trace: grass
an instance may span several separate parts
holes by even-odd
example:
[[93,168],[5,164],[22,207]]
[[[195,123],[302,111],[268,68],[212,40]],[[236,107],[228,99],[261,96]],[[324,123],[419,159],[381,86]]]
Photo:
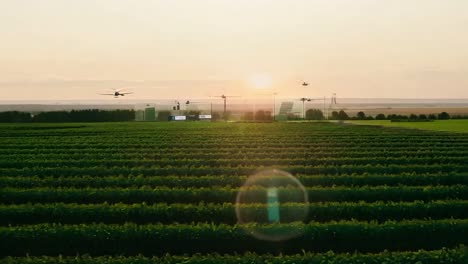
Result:
[[461,120],[437,120],[433,122],[392,122],[388,120],[358,120],[346,121],[346,123],[356,124],[361,125],[371,125],[391,127],[396,127],[417,129],[426,130],[441,131],[460,132],[464,133],[468,133],[468,120],[459,119]]

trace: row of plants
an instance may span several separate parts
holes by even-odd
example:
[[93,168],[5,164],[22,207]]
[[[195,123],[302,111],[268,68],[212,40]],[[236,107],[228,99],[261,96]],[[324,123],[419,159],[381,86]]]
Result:
[[303,252],[299,254],[286,255],[260,254],[251,253],[228,255],[214,254],[176,255],[170,255],[147,257],[141,255],[128,257],[122,256],[108,256],[94,257],[87,255],[68,257],[59,256],[23,257],[9,257],[0,259],[0,262],[6,264],[157,264],[169,264],[174,263],[197,264],[205,263],[208,264],[254,264],[258,263],[281,264],[322,264],[326,263],[339,264],[360,264],[364,263],[371,264],[394,263],[455,264],[468,263],[468,250],[466,246],[460,246],[452,249],[443,248],[438,250],[427,251],[425,250],[394,252],[385,251],[377,253],[335,253],[331,251],[324,253]]
[[35,167],[39,166],[46,167],[61,167],[65,166],[72,167],[144,167],[153,167],[162,168],[171,166],[176,167],[186,167],[190,166],[197,167],[207,166],[214,167],[261,166],[334,166],[351,165],[355,166],[366,165],[380,166],[399,165],[403,166],[415,164],[422,165],[452,164],[456,165],[463,164],[466,160],[465,156],[455,157],[417,158],[401,157],[397,158],[379,157],[351,158],[327,158],[311,159],[307,158],[285,159],[257,159],[259,158],[243,159],[170,159],[165,157],[161,159],[152,160],[144,159],[124,159],[126,160],[112,159],[90,160],[85,158],[81,159],[58,159],[54,160],[46,159],[20,159],[14,156],[4,160],[0,160],[0,167],[5,168],[14,168]]
[[403,157],[410,158],[430,158],[453,157],[462,157],[468,154],[468,150],[458,151],[449,150],[445,151],[437,150],[431,150],[412,152],[414,151],[372,150],[350,151],[336,151],[334,150],[317,152],[308,150],[305,152],[292,151],[270,152],[268,153],[256,151],[244,151],[232,150],[228,151],[212,150],[209,153],[204,150],[191,150],[188,153],[186,150],[176,149],[175,150],[160,152],[161,151],[133,152],[117,152],[101,150],[97,152],[61,152],[56,151],[52,152],[16,153],[6,153],[0,154],[0,159],[5,160],[18,158],[22,158],[44,160],[73,159],[104,160],[108,159],[115,160],[130,160],[153,159],[241,159],[249,158],[264,159],[272,158],[281,159],[302,159],[306,157],[310,159],[341,158],[363,158],[367,157],[384,158],[399,158]]
[[[104,176],[100,177],[86,176],[5,176],[0,176],[0,186],[5,187],[25,188],[42,187],[66,187],[83,188],[90,187],[94,188],[115,187],[127,188],[130,187],[135,188],[145,186],[154,188],[163,186],[173,188],[177,188],[225,186],[241,187],[249,176],[225,175],[183,176],[149,176],[137,175],[135,176]],[[321,186],[325,187],[336,186],[378,186],[382,185],[391,186],[411,186],[464,185],[468,185],[468,173],[435,173],[419,174],[413,173],[391,174],[365,174],[320,175],[303,175],[299,174],[294,176],[305,186]]]
[[[141,224],[156,223],[170,224],[175,222],[182,223],[205,222],[232,224],[237,223],[236,207],[247,215],[255,215],[255,220],[263,223],[268,222],[268,208],[266,204],[234,204],[230,203],[216,204],[157,204],[149,205],[144,203],[138,204],[72,204],[56,203],[54,204],[38,204],[0,205],[0,225],[6,226],[11,225],[21,225],[43,223],[56,223],[69,224],[92,223],[120,224],[130,222]],[[297,220],[297,211],[309,211],[303,222],[324,222],[336,220],[349,220],[353,219],[365,221],[374,221],[383,222],[389,220],[418,219],[443,219],[447,218],[462,219],[468,218],[468,201],[452,200],[424,202],[420,201],[410,202],[379,202],[369,203],[359,202],[355,203],[349,202],[312,203],[308,204],[298,203],[280,204],[279,211],[283,223]]]
[[[148,187],[132,188],[52,188],[45,187],[41,188],[0,188],[0,203],[7,204],[38,203],[54,203],[58,202],[71,203],[101,203],[105,202],[114,203],[138,203],[145,202],[150,204],[157,203],[197,203],[201,202],[212,203],[222,203],[235,201],[239,188],[226,187],[176,188],[159,187],[153,188]],[[407,186],[403,187],[377,186],[348,187],[344,186],[334,187],[308,187],[306,191],[310,202],[347,201],[364,201],[368,202],[381,201],[425,201],[455,199],[468,200],[468,185],[452,185],[450,186]],[[296,201],[298,188],[278,188],[278,194],[286,201]],[[266,196],[266,188],[250,188],[249,193],[258,193],[259,197]]]
[[[295,254],[305,251],[324,252],[331,250],[338,252],[354,252],[409,251],[422,249],[431,250],[457,246],[468,242],[468,220],[448,219],[444,220],[433,220],[389,221],[385,223],[349,221],[304,224],[300,223],[262,225],[258,224],[232,225],[205,223],[164,225],[160,224],[140,225],[129,223],[122,225],[99,224],[75,225],[43,224],[24,226],[0,227],[0,256],[33,256],[53,255],[74,256],[78,254],[103,255],[134,255],[141,254],[149,256],[153,255],[210,253],[229,254],[251,252],[262,254],[274,253]],[[252,236],[250,232],[261,233],[272,239],[293,233],[299,236],[284,243],[260,240]]]
[[[426,147],[433,146],[437,148],[446,147],[457,144],[459,148],[468,145],[466,138],[460,137],[459,139],[445,140],[441,140],[437,138],[433,140],[412,140],[396,139],[392,141],[369,142],[368,138],[362,141],[357,140],[351,137],[342,141],[333,140],[321,142],[314,141],[312,142],[304,142],[304,140],[296,140],[289,142],[271,142],[270,140],[263,142],[259,142],[254,140],[236,141],[231,141],[225,140],[217,142],[204,142],[199,140],[191,142],[184,139],[178,139],[180,142],[161,142],[160,139],[154,139],[146,144],[142,140],[134,143],[129,142],[123,143],[117,147],[110,139],[105,143],[105,138],[95,142],[82,142],[80,138],[76,138],[69,142],[62,140],[59,136],[56,140],[38,140],[35,144],[35,148],[59,149],[63,148],[82,149],[116,149],[120,148],[137,149],[148,149],[152,148],[163,149],[226,149],[239,148],[248,150],[276,148],[295,149],[307,149],[314,148],[323,150],[327,148],[332,149],[336,148],[339,149],[345,148],[357,149],[357,147],[376,148],[384,147],[387,148],[401,149],[419,147]],[[23,149],[28,147],[33,142],[30,140],[20,140],[16,139],[11,142],[4,140],[5,147],[9,149]],[[349,140],[355,140],[352,144]]]
[[[189,175],[193,176],[216,175],[249,175],[261,169],[269,168],[264,166],[243,166],[221,167],[200,166],[200,167],[189,166],[161,167],[127,167],[123,166],[115,167],[104,167],[100,166],[92,167],[76,167],[70,166],[54,167],[50,167],[34,166],[36,167],[14,168],[0,168],[0,176],[86,176],[98,176],[121,175],[134,176],[138,175],[149,176],[180,176]],[[464,173],[468,172],[468,163],[462,163],[460,164],[432,164],[428,165],[424,164],[402,165],[355,165],[325,166],[321,165],[313,166],[280,166],[276,168],[289,172],[294,175],[299,174],[325,174],[329,175],[352,174],[362,174],[366,173],[373,174],[390,174],[413,173],[421,174],[434,173]]]

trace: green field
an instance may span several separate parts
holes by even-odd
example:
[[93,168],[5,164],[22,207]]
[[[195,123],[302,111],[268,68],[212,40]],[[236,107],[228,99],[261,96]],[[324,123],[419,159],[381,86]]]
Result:
[[[440,125],[440,130],[466,131],[467,121],[449,120],[430,123],[392,123],[387,125],[415,126],[420,129],[393,128],[332,123],[267,123],[151,122],[64,124],[0,124],[0,263],[295,263],[468,263],[468,215],[468,134],[433,131],[429,128]],[[299,189],[286,178],[274,179],[275,186],[251,185],[247,188],[242,185],[251,181],[253,174],[275,168],[290,173],[302,184]],[[245,190],[255,202],[236,203]],[[361,123],[379,125],[380,120]],[[256,233],[266,234],[268,239],[260,238]],[[274,241],[292,234],[291,239]],[[307,196],[307,202],[302,201],[302,194]]]
[[372,125],[383,126],[396,127],[416,129],[427,130],[442,131],[457,132],[468,133],[468,120],[461,119],[459,120],[438,120],[431,122],[392,122],[389,120],[362,120],[344,121],[347,123],[357,124],[364,125]]

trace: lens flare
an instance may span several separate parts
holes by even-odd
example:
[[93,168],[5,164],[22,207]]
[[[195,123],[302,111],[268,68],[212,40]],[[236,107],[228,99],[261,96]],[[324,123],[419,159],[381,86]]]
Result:
[[238,222],[245,231],[258,239],[270,241],[284,241],[301,235],[303,229],[304,221],[308,214],[309,206],[307,192],[303,185],[294,177],[289,173],[279,170],[266,170],[249,177],[239,191],[236,198],[236,214]]

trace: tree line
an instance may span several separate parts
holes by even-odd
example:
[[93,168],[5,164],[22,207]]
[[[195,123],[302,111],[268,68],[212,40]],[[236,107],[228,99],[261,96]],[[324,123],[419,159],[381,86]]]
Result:
[[375,117],[370,115],[366,115],[363,111],[358,112],[355,116],[351,117],[343,110],[338,111],[332,111],[330,119],[335,120],[382,120],[405,121],[427,121],[434,120],[463,119],[468,118],[468,116],[455,116],[451,117],[447,112],[443,112],[436,114],[418,114],[420,115],[412,114],[408,115],[392,114],[386,115],[382,113],[376,115]]
[[0,122],[7,123],[14,123],[45,122],[49,123],[76,122],[110,122],[131,121],[135,120],[135,110],[105,110],[91,109],[89,110],[56,111],[45,112],[41,112],[37,114],[16,111],[0,112]]

